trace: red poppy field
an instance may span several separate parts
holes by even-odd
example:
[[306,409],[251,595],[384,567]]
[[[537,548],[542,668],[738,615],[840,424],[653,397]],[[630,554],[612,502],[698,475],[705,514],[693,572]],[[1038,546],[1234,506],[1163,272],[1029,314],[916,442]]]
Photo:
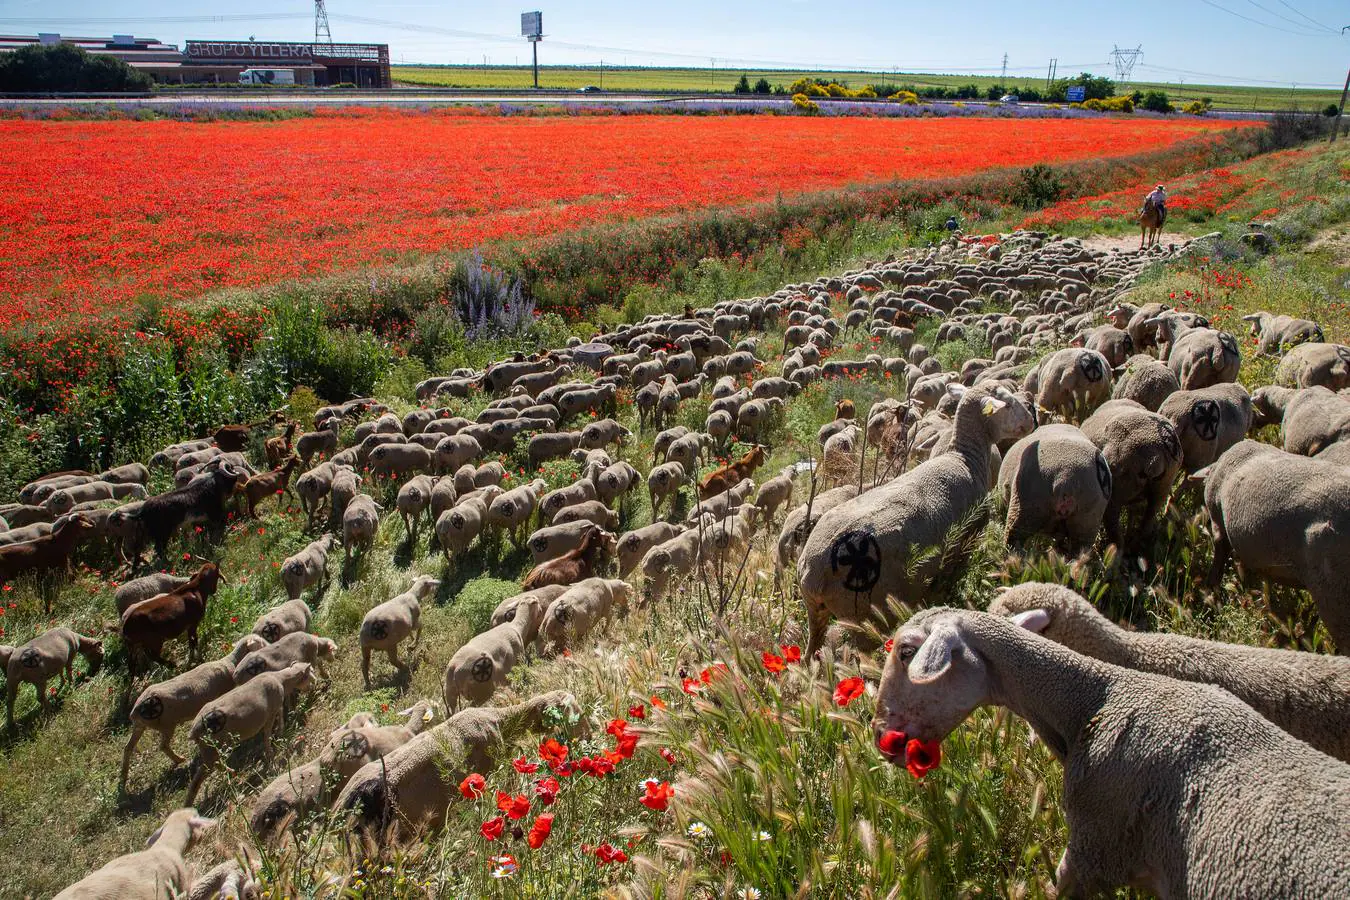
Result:
[[362,110],[275,122],[81,121],[0,121],[0,167],[7,189],[0,198],[0,316],[9,330],[30,321],[105,313],[139,298],[183,299],[224,287],[246,287],[391,262],[430,252],[552,234],[578,227],[718,205],[732,205],[874,181],[964,175],[991,168],[1137,154],[1239,124],[1201,119],[1122,119],[862,118],[635,116],[531,117]]

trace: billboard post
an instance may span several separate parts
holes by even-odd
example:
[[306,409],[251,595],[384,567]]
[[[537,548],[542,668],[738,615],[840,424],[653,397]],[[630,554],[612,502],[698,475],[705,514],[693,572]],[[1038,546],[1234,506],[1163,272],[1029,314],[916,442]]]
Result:
[[538,43],[542,38],[542,14],[539,10],[521,13],[521,34],[531,42],[533,58],[533,85],[536,90],[539,86],[538,77],[538,62],[537,49]]

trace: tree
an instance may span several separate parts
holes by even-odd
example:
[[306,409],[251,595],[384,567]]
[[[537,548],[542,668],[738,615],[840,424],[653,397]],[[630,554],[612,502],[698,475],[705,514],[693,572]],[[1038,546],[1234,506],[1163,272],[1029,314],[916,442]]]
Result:
[[751,87],[746,74],[742,74],[739,80],[734,87],[734,93],[739,94],[747,94],[751,93]]
[[761,94],[766,95],[772,93],[772,85],[765,77],[760,77],[754,85],[753,90],[754,94]]
[[1145,110],[1161,113],[1170,113],[1175,111],[1166,93],[1158,90],[1151,90],[1143,95],[1142,100],[1139,104]]
[[153,83],[149,75],[138,71],[115,57],[89,54],[83,49],[68,43],[49,45],[28,45],[0,58],[0,91],[13,92],[109,92],[148,91]]
[[1064,102],[1067,98],[1067,88],[1078,86],[1085,88],[1085,100],[1095,99],[1104,100],[1114,96],[1116,87],[1114,83],[1110,78],[1094,76],[1085,72],[1074,78],[1056,81],[1046,97],[1057,102]]

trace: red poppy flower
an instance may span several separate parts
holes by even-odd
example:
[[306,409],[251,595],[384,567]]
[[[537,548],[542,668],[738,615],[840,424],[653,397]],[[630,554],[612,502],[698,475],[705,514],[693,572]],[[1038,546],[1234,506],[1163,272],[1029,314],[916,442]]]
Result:
[[542,814],[536,818],[528,834],[528,844],[532,850],[537,850],[542,846],[550,835],[553,818],[553,814]]
[[905,733],[897,730],[888,730],[877,739],[877,747],[885,754],[889,756],[899,756],[904,750],[907,740]]
[[503,792],[498,792],[496,796],[498,809],[509,816],[513,821],[521,819],[529,813],[530,807],[529,799],[524,795],[513,796]]
[[639,800],[642,804],[655,811],[662,811],[666,810],[674,793],[673,787],[666,782],[657,782],[653,779],[645,783],[645,795]]
[[599,865],[607,865],[611,863],[624,863],[628,861],[628,855],[621,849],[615,848],[606,841],[596,848],[595,854],[597,858]]
[[620,719],[613,719],[608,722],[605,730],[607,734],[613,735],[617,737],[623,735],[627,727],[627,721]]
[[841,680],[834,690],[833,699],[837,706],[846,707],[855,699],[863,694],[865,687],[864,680],[860,677],[855,676]]
[[659,709],[665,709],[667,704],[658,696],[654,695],[649,698],[652,706]]
[[531,774],[537,771],[540,766],[536,763],[531,763],[523,756],[513,760],[513,766],[517,772],[524,774]]
[[940,742],[936,741],[923,742],[912,738],[906,745],[906,768],[913,777],[921,779],[932,769],[938,767],[941,761],[941,747]]
[[505,821],[503,817],[499,816],[483,823],[480,827],[480,833],[487,841],[496,841],[501,837],[504,831]]
[[700,673],[700,680],[705,684],[711,684],[714,679],[730,671],[728,667],[725,663],[717,663],[704,669]]
[[482,796],[486,789],[486,782],[483,775],[476,773],[472,773],[464,778],[460,784],[459,788],[462,795],[467,799],[473,800]]
[[555,802],[557,795],[560,790],[560,783],[554,777],[545,777],[535,783],[535,792],[536,796],[544,806],[550,806]]
[[587,774],[596,778],[601,778],[614,772],[615,768],[614,762],[606,756],[590,757],[590,768]]
[[796,645],[780,645],[784,658],[787,663],[795,663],[800,662],[802,653],[800,646]]
[[762,662],[765,669],[769,672],[775,674],[781,673],[786,667],[786,663],[783,657],[766,651],[762,653]]
[[642,704],[637,704],[629,707],[628,714],[631,719],[644,720],[646,716],[645,706]]
[[687,694],[696,695],[702,691],[703,685],[700,681],[687,677],[682,679],[681,686],[683,691]]
[[541,743],[539,750],[539,756],[552,767],[556,768],[564,763],[567,758],[568,752],[567,746],[560,743],[554,739],[550,738]]
[[632,733],[626,733],[618,736],[615,753],[622,759],[626,759],[631,758],[635,751],[639,740],[639,735]]
[[677,763],[677,759],[674,753],[668,748],[662,747],[659,752],[662,758],[671,766],[675,766]]
[[886,641],[884,645],[884,649],[888,654],[892,652],[894,648],[894,639],[892,638]]

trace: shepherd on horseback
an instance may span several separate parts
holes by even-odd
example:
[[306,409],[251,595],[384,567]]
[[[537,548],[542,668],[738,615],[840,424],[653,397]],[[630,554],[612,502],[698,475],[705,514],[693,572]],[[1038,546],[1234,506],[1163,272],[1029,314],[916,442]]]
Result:
[[1139,222],[1141,229],[1141,250],[1146,246],[1155,246],[1158,242],[1167,214],[1166,206],[1167,198],[1166,191],[1163,185],[1159,185],[1146,196],[1139,217]]

